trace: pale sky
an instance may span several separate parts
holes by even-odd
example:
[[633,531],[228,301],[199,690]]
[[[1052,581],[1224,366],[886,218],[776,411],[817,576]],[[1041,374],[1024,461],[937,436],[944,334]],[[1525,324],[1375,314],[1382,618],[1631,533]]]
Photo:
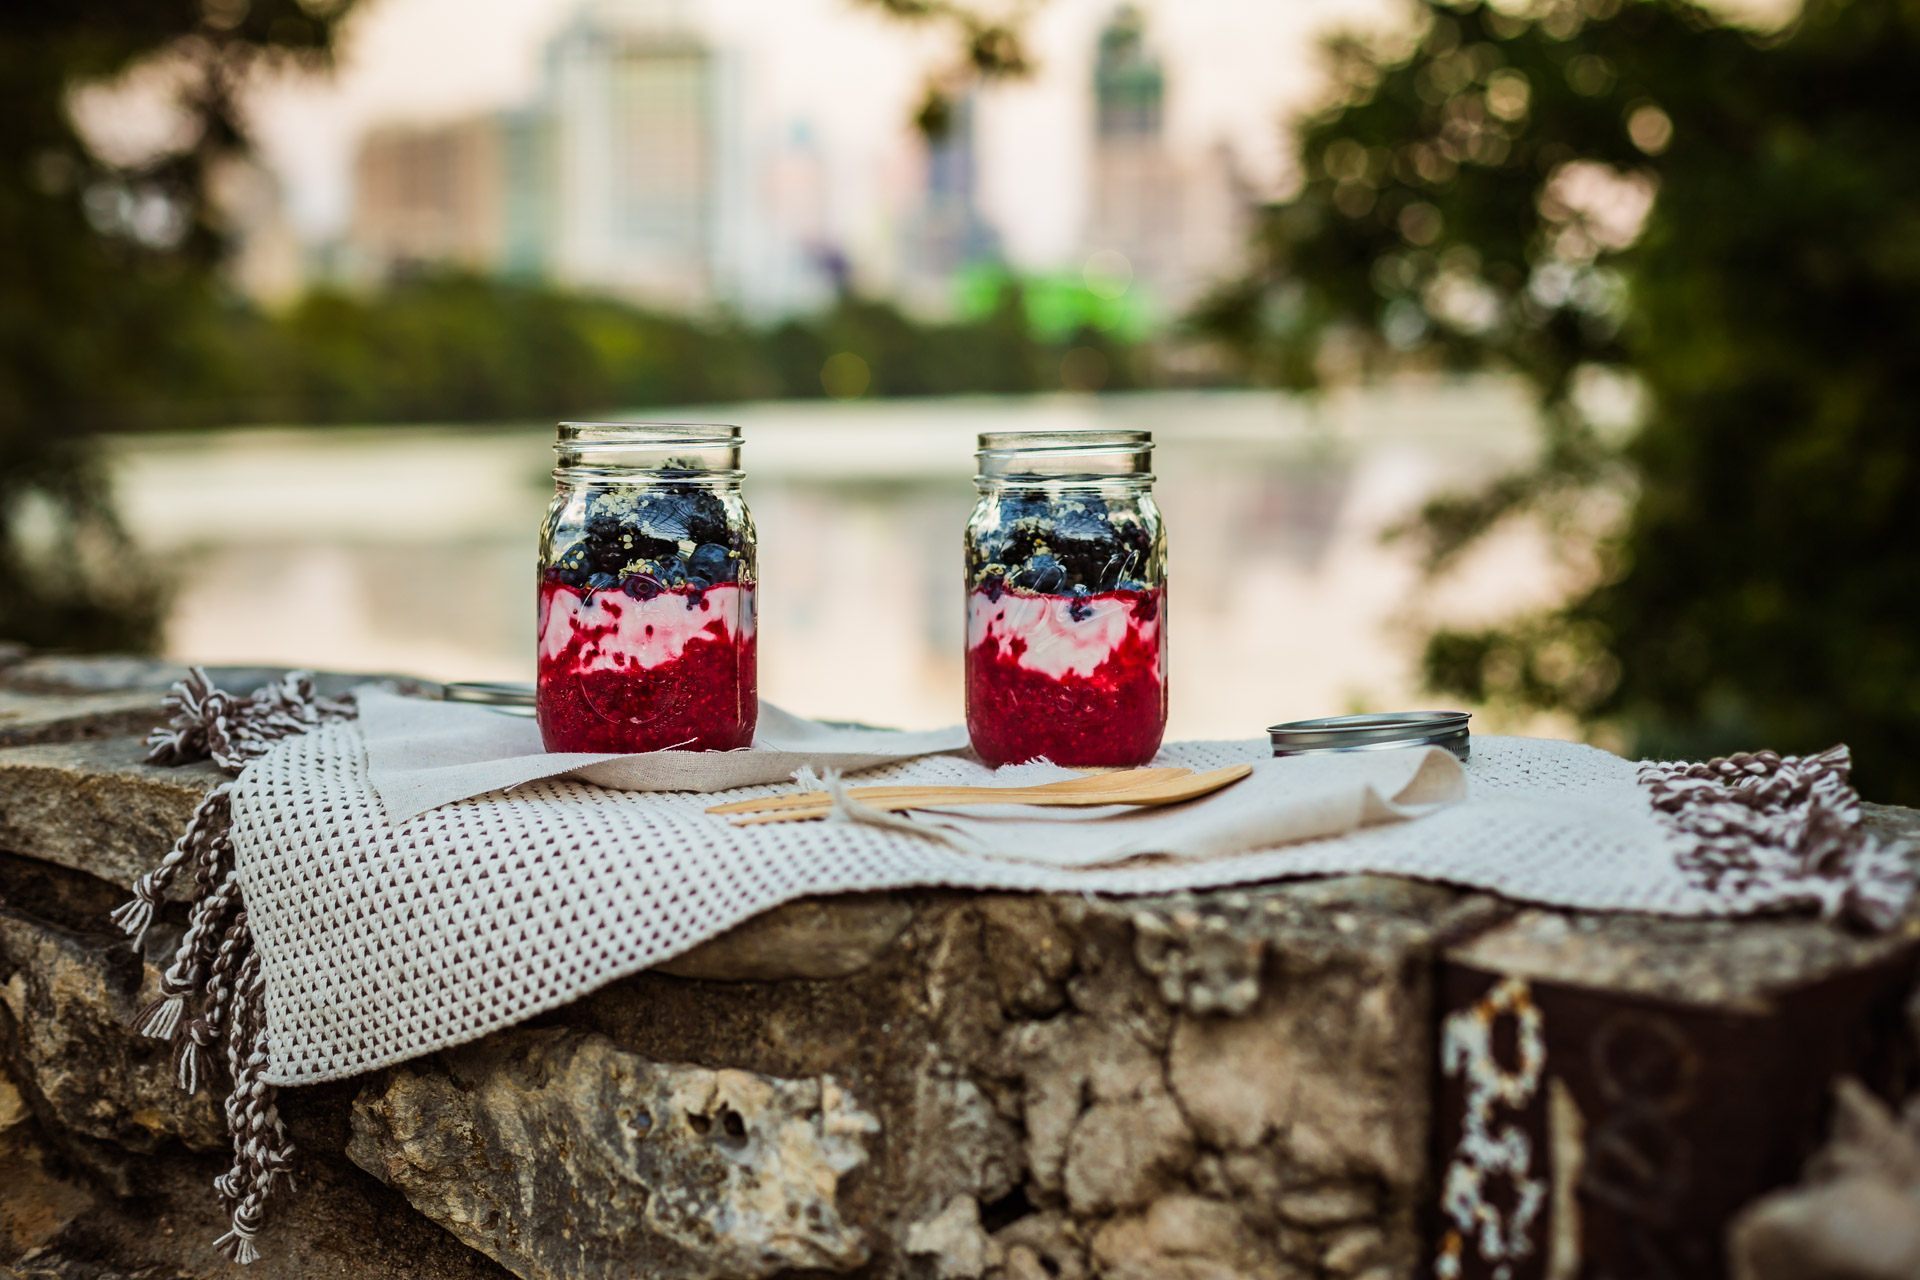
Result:
[[[530,101],[537,87],[540,46],[582,0],[363,0],[344,28],[338,69],[330,79],[264,85],[253,99],[254,128],[268,162],[283,180],[291,219],[305,238],[326,238],[343,230],[350,204],[351,159],[357,138],[375,123],[440,121]],[[889,188],[912,181],[910,115],[927,71],[954,55],[939,36],[881,17],[855,0],[639,0],[672,5],[734,57],[748,134],[770,142],[804,127],[820,144],[839,221],[856,225],[882,204]],[[1225,140],[1258,184],[1278,183],[1286,169],[1284,122],[1311,100],[1321,83],[1316,54],[1318,36],[1339,26],[1384,24],[1404,12],[1395,0],[1146,0],[1149,40],[1168,70],[1168,132],[1174,146],[1197,151]],[[1094,38],[1117,0],[1043,0],[1029,32],[1040,69],[1033,81],[992,90],[981,102],[977,132],[982,205],[1016,265],[1056,267],[1077,249],[1083,217]]]

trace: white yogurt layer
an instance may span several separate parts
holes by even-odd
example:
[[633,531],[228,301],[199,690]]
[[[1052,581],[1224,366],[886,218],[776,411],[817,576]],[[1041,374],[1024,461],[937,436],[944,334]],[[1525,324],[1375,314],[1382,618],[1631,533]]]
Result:
[[588,631],[574,669],[581,672],[648,669],[676,660],[695,637],[731,640],[754,635],[753,590],[732,584],[709,587],[697,601],[688,595],[666,592],[643,602],[617,590],[596,591],[588,600],[567,589],[548,589],[542,593],[538,654],[543,662],[557,660],[579,632]]
[[1067,674],[1088,677],[1123,643],[1131,627],[1138,627],[1141,642],[1156,654],[1154,673],[1158,677],[1160,616],[1138,622],[1133,618],[1134,598],[1094,597],[1079,604],[1084,618],[1073,617],[1074,602],[1070,599],[1003,592],[996,601],[983,592],[974,592],[969,600],[968,651],[984,643],[994,643],[1002,654],[1009,652],[1015,639],[1026,642],[1017,665],[1058,680]]

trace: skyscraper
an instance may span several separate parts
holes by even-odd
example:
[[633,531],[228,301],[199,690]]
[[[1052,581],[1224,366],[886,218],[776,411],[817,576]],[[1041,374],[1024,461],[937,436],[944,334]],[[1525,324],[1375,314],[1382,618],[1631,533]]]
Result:
[[620,294],[647,304],[693,310],[739,298],[743,275],[744,179],[732,60],[699,36],[673,0],[590,0],[548,42],[540,95],[531,106],[438,127],[378,129],[363,142],[357,165],[353,249],[366,273],[385,276],[416,263],[454,264],[501,274],[546,277],[577,288]]
[[970,91],[952,100],[941,132],[925,141],[925,174],[919,206],[907,223],[905,300],[920,310],[937,313],[950,308],[953,275],[964,266],[999,259],[1000,238],[980,212],[977,197],[978,168],[974,126],[975,94]]
[[1131,4],[1120,7],[1099,34],[1093,81],[1094,121],[1091,211],[1085,236],[1088,253],[1110,263],[1117,254],[1129,268],[1132,281],[1163,314],[1185,308],[1214,277],[1232,267],[1250,223],[1250,199],[1237,179],[1229,153],[1217,146],[1198,156],[1178,156],[1168,143],[1165,126],[1167,84],[1160,60],[1150,51],[1143,15]]
[[723,59],[684,23],[675,5],[605,0],[581,9],[547,48],[545,99],[551,188],[546,261],[548,273],[565,283],[626,294],[668,305],[697,308],[725,292],[723,257],[731,199],[726,149],[735,144],[723,126]]

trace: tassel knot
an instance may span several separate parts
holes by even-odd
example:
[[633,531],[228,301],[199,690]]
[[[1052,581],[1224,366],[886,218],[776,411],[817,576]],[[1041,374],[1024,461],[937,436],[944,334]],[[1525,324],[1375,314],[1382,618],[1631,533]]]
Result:
[[[175,1081],[190,1095],[212,1081],[215,1048],[224,1040],[230,1085],[224,1108],[234,1151],[234,1165],[213,1184],[230,1211],[231,1229],[214,1244],[236,1263],[249,1264],[260,1256],[254,1241],[264,1218],[265,1203],[283,1180],[290,1186],[294,1150],[274,1106],[275,1090],[264,1078],[271,1053],[265,1027],[264,981],[249,929],[231,842],[233,781],[216,786],[196,808],[185,830],[158,865],[135,881],[132,899],[112,913],[113,922],[138,942],[144,938],[182,871],[192,880],[187,929],[160,983],[160,996],[134,1018],[139,1034],[172,1041]],[[283,740],[356,715],[352,702],[319,698],[309,673],[296,672],[243,698],[218,689],[197,666],[164,699],[169,721],[148,735],[148,761],[177,765],[210,758],[233,778]],[[198,999],[199,1016],[188,1018],[188,1001]]]

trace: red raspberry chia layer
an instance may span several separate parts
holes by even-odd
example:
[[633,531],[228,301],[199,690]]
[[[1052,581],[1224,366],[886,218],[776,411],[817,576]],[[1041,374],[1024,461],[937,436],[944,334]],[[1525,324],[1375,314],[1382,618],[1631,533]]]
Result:
[[998,765],[1042,758],[1069,767],[1134,766],[1149,762],[1161,744],[1167,714],[1164,663],[1164,590],[1120,591],[1077,597],[1002,589],[976,591],[970,596],[966,674],[968,726],[975,750],[988,764]]
[[546,747],[549,751],[640,752],[671,749],[724,750],[751,746],[757,715],[754,589],[730,583],[700,590],[668,589],[642,600],[618,590],[583,591],[551,580],[540,586],[536,712]]

